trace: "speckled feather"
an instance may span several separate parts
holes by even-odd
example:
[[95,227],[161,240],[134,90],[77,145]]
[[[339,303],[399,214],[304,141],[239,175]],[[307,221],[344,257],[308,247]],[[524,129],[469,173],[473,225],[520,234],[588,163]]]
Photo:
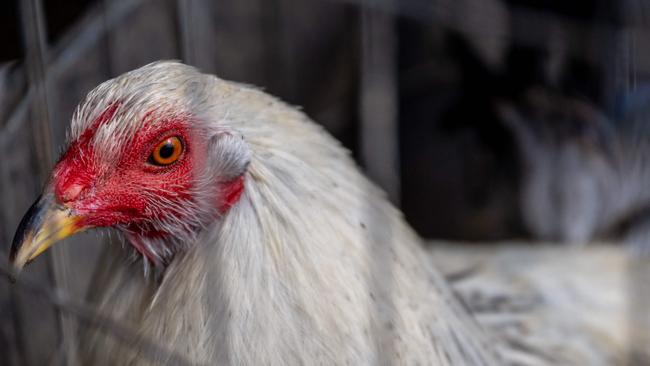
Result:
[[[342,146],[301,112],[254,88],[224,81],[176,62],[157,62],[108,81],[92,91],[73,116],[70,140],[76,140],[107,107],[116,100],[121,100],[114,117],[95,131],[93,143],[103,155],[96,159],[109,159],[126,146],[143,124],[145,113],[155,111],[144,119],[164,123],[159,117],[168,114],[189,116],[200,136],[215,134],[222,136],[210,148],[207,172],[197,172],[201,182],[194,190],[197,195],[213,181],[229,179],[242,170],[246,186],[240,200],[224,214],[209,222],[184,226],[176,221],[159,223],[178,235],[170,245],[176,249],[160,281],[142,275],[141,267],[126,263],[115,247],[105,252],[103,273],[93,285],[94,299],[101,311],[123,320],[142,336],[161,344],[197,364],[242,365],[374,365],[378,364],[439,365],[488,365],[497,363],[486,336],[451,294],[445,282],[431,266],[417,236],[377,188],[362,175]],[[152,359],[135,344],[122,344],[109,335],[91,330],[83,339],[83,359],[89,364],[165,364],[167,355],[161,354]],[[200,205],[188,209],[208,210]]]

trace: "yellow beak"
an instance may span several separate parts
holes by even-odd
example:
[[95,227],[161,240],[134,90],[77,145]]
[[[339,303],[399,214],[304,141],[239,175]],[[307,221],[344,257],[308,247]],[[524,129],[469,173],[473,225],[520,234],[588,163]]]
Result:
[[17,272],[55,243],[84,229],[80,224],[80,218],[74,214],[69,208],[55,202],[52,195],[40,196],[30,208],[21,221],[14,237],[12,244],[10,255],[10,260]]

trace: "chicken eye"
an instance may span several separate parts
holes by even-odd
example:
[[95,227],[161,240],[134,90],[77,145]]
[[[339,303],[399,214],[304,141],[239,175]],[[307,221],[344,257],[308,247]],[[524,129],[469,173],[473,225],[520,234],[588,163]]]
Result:
[[181,154],[183,150],[183,145],[180,138],[174,136],[165,139],[158,144],[154,149],[150,157],[149,158],[149,162],[154,165],[163,166],[169,165],[177,161]]

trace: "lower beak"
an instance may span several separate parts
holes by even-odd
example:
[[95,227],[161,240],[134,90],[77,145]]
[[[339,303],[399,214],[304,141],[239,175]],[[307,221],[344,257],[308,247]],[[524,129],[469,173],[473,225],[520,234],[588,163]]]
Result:
[[84,229],[81,223],[80,217],[75,215],[68,207],[56,203],[52,195],[40,196],[37,200],[30,208],[22,219],[17,230],[13,240],[10,255],[10,260],[17,272],[55,243]]

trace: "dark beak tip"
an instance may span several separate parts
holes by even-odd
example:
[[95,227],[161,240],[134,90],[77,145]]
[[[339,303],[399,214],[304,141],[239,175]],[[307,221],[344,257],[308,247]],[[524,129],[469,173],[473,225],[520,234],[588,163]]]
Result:
[[12,242],[8,258],[9,262],[9,264],[13,267],[19,250],[21,245],[20,245],[24,236],[23,234],[19,239],[18,236],[18,231]]
[[21,220],[14,235],[10,249],[9,258],[10,263],[13,264],[20,249],[21,248],[26,237],[38,223],[41,219],[41,207],[43,206],[42,195],[39,195],[35,201],[30,207]]

